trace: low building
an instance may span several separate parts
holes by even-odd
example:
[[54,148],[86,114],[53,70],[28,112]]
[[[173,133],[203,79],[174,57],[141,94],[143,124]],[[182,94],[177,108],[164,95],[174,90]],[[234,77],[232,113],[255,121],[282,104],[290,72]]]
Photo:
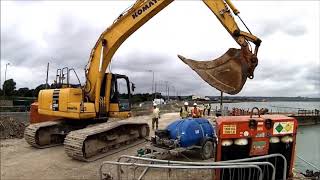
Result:
[[209,97],[203,96],[192,95],[191,98],[192,96],[192,100],[204,101],[208,101],[211,99]]

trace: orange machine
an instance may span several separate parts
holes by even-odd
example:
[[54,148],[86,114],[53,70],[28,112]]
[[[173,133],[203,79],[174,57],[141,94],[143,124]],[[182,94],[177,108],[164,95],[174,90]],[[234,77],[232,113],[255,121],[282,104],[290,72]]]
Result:
[[[287,159],[287,176],[292,177],[292,170],[294,163],[295,150],[297,127],[297,120],[291,117],[280,115],[260,115],[258,112],[258,115],[252,116],[222,116],[217,119],[217,134],[218,140],[216,154],[216,161],[222,161],[246,158],[263,155],[280,153]],[[277,166],[276,179],[281,179],[282,176],[283,162],[280,157],[276,159],[269,159],[267,160]],[[223,172],[218,172],[218,179],[230,179],[230,172],[225,171]],[[239,176],[237,171],[233,175],[236,179]]]
[[30,111],[30,124],[38,123],[40,122],[53,121],[61,119],[60,117],[51,116],[43,115],[39,114],[38,111],[38,102],[35,102],[31,104]]

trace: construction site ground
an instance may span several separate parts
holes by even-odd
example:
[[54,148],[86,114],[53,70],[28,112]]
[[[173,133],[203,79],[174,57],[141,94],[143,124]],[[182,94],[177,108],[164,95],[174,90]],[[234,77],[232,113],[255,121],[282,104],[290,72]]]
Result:
[[[70,158],[65,154],[63,145],[44,149],[38,149],[31,147],[22,139],[15,138],[13,139],[1,139],[0,149],[1,148],[1,179],[99,179],[98,172],[100,166],[103,161],[110,160],[115,160],[120,156],[125,154],[128,155],[136,155],[138,149],[142,148],[144,144],[116,153],[93,162],[81,162]],[[167,113],[162,115],[159,121],[159,128],[165,128],[168,123],[179,118],[179,113]],[[151,128],[151,117],[148,115],[134,117],[139,121],[148,121]],[[155,134],[152,129],[150,135]]]

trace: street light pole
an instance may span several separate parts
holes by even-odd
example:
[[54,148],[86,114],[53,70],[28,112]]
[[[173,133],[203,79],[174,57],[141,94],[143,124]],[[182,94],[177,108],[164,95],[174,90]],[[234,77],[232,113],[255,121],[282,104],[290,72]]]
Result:
[[152,71],[153,76],[152,81],[152,94],[154,92],[154,100],[155,98],[156,91],[154,91],[154,72],[155,71]]
[[[152,72],[152,87],[151,96],[153,93],[157,93],[154,91],[154,71],[152,70],[147,70],[148,72]],[[155,99],[155,94],[154,97]]]
[[[157,90],[157,83],[155,83],[155,93]],[[156,98],[156,92],[155,94],[155,100]],[[161,104],[161,103],[160,102],[160,104]]]
[[4,86],[6,79],[7,70],[7,66],[11,64],[10,63],[6,63],[5,72],[5,76],[3,85],[4,97],[5,95],[5,90]]
[[220,98],[220,108],[221,114],[222,116],[223,104],[223,91],[221,91]]
[[170,100],[170,96],[169,98],[170,94],[170,86],[168,86],[168,101]]
[[167,81],[165,81],[166,87],[167,102],[168,100],[169,102],[169,82]]
[[46,86],[45,84],[47,90],[48,86],[48,80],[49,66],[49,61],[47,65],[46,78]]
[[175,87],[176,86],[172,85],[172,95],[175,96],[176,92],[175,94],[176,90]]

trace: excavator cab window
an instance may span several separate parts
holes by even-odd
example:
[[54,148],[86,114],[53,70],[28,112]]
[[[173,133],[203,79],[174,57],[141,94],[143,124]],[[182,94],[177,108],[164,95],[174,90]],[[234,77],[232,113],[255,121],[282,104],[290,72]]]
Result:
[[116,80],[115,82],[113,77],[112,79],[110,93],[110,102],[113,103],[118,103],[118,96],[116,92],[116,84],[115,86],[116,82]]
[[[113,84],[113,87],[111,89],[111,102],[114,103],[118,103],[119,105],[119,111],[130,111],[131,107],[130,96],[130,84],[127,76],[123,75],[121,75],[115,74],[112,79],[114,80],[112,84]],[[112,92],[113,91],[115,92]]]

